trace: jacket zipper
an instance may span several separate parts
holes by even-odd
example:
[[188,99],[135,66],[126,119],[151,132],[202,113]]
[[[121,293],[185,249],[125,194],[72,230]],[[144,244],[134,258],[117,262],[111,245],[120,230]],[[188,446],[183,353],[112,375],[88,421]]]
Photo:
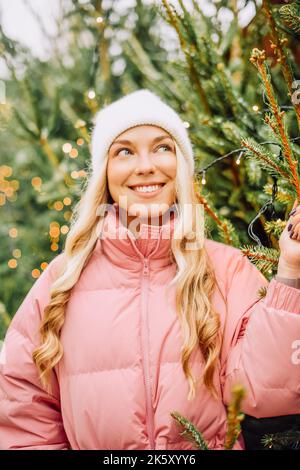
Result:
[[148,331],[148,324],[147,320],[148,316],[147,308],[148,302],[149,270],[148,259],[144,257],[143,264],[142,289],[142,334],[143,356],[144,378],[145,387],[146,395],[146,406],[147,426],[151,450],[155,450],[154,427],[154,416],[152,404],[152,399],[150,377],[149,343]]

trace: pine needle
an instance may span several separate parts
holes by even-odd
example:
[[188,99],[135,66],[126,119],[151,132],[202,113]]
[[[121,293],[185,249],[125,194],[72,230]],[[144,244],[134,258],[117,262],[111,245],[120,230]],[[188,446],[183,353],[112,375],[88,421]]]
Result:
[[197,448],[201,450],[210,450],[207,443],[206,442],[202,435],[192,423],[177,412],[175,411],[176,412],[171,412],[171,416],[184,428],[184,430],[180,435],[190,441],[194,443]]

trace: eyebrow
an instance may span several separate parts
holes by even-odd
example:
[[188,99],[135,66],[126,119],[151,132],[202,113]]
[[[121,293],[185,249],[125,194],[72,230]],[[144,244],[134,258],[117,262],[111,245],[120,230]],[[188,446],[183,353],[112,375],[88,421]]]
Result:
[[[111,146],[111,147],[115,144],[123,144],[130,145],[133,143],[129,140],[115,140]],[[160,135],[162,136],[158,136],[153,139],[153,143],[154,143],[158,142],[167,138],[171,139],[171,137],[167,135]]]

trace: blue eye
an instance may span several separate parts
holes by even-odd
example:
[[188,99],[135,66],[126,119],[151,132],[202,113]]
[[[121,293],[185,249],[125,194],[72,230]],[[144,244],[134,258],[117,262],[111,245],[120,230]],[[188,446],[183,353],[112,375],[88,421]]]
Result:
[[[172,147],[171,146],[166,144],[164,144],[160,145],[157,149],[158,150],[161,148],[166,148],[168,152],[169,151],[172,151]],[[127,154],[128,155],[132,153],[130,149],[125,147],[124,148],[120,148],[116,153],[116,154],[114,155],[119,156],[121,151],[126,150],[124,151],[128,151],[131,153]],[[122,155],[125,156],[126,156],[126,155]]]
[[118,150],[116,154],[117,155],[119,155],[121,151],[126,150],[130,151],[129,152],[131,151],[127,148],[122,148]]
[[163,147],[167,148],[170,152],[172,150],[170,146],[166,144],[162,144],[164,145],[161,145],[157,148],[159,149]]

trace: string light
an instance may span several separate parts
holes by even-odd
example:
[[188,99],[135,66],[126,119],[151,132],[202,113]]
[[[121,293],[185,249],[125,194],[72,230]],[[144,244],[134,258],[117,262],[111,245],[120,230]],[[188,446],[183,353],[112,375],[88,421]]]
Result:
[[19,249],[14,249],[12,252],[13,256],[16,258],[20,258],[21,256],[21,250]]
[[69,231],[69,227],[67,225],[63,225],[61,228],[61,233],[64,234],[68,233]]
[[77,143],[78,146],[82,146],[84,143],[84,139],[82,138],[78,138],[76,143]]
[[9,260],[8,263],[7,262],[9,268],[15,269],[17,266],[17,260],[12,258],[12,259]]
[[96,18],[96,22],[99,24],[103,22],[103,17],[99,16]]
[[12,168],[6,165],[4,165],[0,167],[0,175],[6,177],[10,177],[12,174]]
[[41,188],[42,183],[42,179],[39,177],[34,177],[31,179],[31,183],[34,189],[36,190],[40,190]]
[[58,211],[61,211],[63,208],[63,203],[60,201],[56,201],[54,204],[54,209]]
[[78,172],[74,170],[74,171],[71,172],[71,176],[73,179],[77,179],[78,177]]
[[65,197],[63,200],[64,205],[67,205],[65,206],[71,205],[72,201],[70,197]]
[[94,90],[92,89],[90,89],[87,94],[89,99],[93,100],[96,96],[96,94]]
[[190,126],[189,122],[185,121],[184,120],[183,125],[185,128],[189,128]]
[[69,156],[72,158],[76,158],[78,155],[78,150],[74,148],[73,147],[69,153]]
[[255,105],[252,107],[253,111],[258,112],[259,108],[257,105]]
[[51,237],[51,238],[55,238],[59,236],[60,234],[60,228],[57,226],[52,226],[50,229],[49,233]]
[[205,173],[205,169],[203,172],[202,180],[201,181],[204,186],[206,184]]
[[31,273],[33,278],[38,278],[40,275],[40,270],[36,268],[37,269],[33,269]]
[[75,127],[76,129],[81,128],[86,126],[86,122],[84,120],[80,119],[78,119],[75,124]]
[[243,154],[243,152],[241,151],[236,161],[236,164],[239,165],[240,163],[241,158]]
[[64,153],[68,153],[72,150],[72,146],[71,143],[65,143],[64,145],[63,143],[62,149]]
[[85,177],[87,174],[85,170],[79,170],[78,175],[78,177]]
[[16,238],[18,235],[18,230],[15,228],[11,228],[9,231],[9,236],[12,238]]

